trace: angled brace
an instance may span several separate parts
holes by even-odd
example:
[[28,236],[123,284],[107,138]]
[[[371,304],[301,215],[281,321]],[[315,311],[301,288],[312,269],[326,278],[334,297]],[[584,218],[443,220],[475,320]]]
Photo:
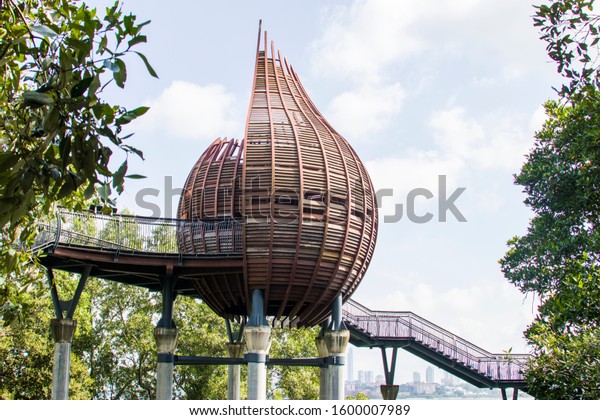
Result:
[[58,289],[54,280],[53,272],[51,268],[47,268],[47,278],[49,282],[52,301],[55,313],[57,319],[72,319],[83,290],[92,268],[92,265],[86,265],[81,273],[80,278],[72,299],[67,301],[60,300]]

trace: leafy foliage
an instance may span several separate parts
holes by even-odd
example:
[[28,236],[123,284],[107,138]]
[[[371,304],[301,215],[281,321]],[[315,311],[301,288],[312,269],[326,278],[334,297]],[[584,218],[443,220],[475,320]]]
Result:
[[527,195],[525,203],[535,212],[526,234],[509,240],[509,250],[500,262],[506,278],[524,292],[536,294],[540,300],[537,317],[524,333],[533,350],[533,358],[526,373],[530,393],[539,398],[564,399],[600,399],[599,329],[600,325],[600,185],[600,96],[598,80],[598,17],[587,14],[592,8],[592,1],[554,1],[550,6],[538,6],[534,23],[541,28],[550,57],[558,64],[558,71],[570,81],[560,90],[561,100],[546,103],[547,120],[536,136],[536,142],[515,180]]
[[[156,346],[152,331],[158,320],[161,307],[160,295],[141,288],[91,278],[87,283],[74,317],[77,327],[72,346],[70,399],[151,399],[155,398]],[[38,281],[21,294],[22,304],[19,318],[15,318],[11,325],[0,325],[0,399],[49,399],[52,377],[53,343],[49,333],[50,319],[54,317],[48,291]],[[180,334],[178,350],[182,354],[224,356],[227,333],[223,321],[204,304],[185,297],[179,297],[176,302],[175,315]],[[225,399],[227,384],[226,366],[186,367],[175,368],[174,393],[180,399]],[[59,284],[62,299],[69,299],[77,282],[58,272],[55,279]]]
[[[47,288],[37,282],[29,285],[20,295],[21,299],[20,304],[19,317],[13,318],[11,324],[0,324],[0,399],[49,399],[51,395],[53,352],[54,345],[49,332],[50,323],[53,313]],[[73,352],[71,356],[71,377],[70,398],[75,399],[87,399],[91,397],[90,386],[92,382],[85,364],[79,352]],[[74,290],[73,282],[68,281],[66,276],[59,275],[69,289]],[[79,317],[80,330],[85,321]]]
[[[275,366],[270,369],[271,382],[276,385],[268,390],[269,395],[277,399],[308,400],[314,400],[319,398],[319,369],[314,367],[303,367]],[[312,328],[295,329],[279,328],[273,329],[272,336],[272,344],[269,357],[278,358],[290,358],[317,357],[315,339],[318,333],[318,327]]]
[[[156,77],[156,73],[144,55],[134,48],[147,41],[141,30],[150,22],[137,23],[134,15],[123,13],[118,1],[102,16],[82,2],[70,0],[8,0],[0,5],[1,28],[0,33],[0,162],[0,228],[2,232],[2,271],[9,273],[19,269],[19,254],[10,246],[17,240],[27,243],[32,238],[35,220],[50,213],[56,203],[71,209],[83,209],[87,200],[95,196],[106,206],[111,205],[111,190],[121,193],[127,172],[127,157],[132,153],[142,157],[142,152],[127,144],[128,135],[124,134],[125,125],[145,113],[148,108],[141,107],[131,110],[106,102],[102,97],[104,89],[113,82],[122,89],[127,79],[126,56],[134,53],[142,59],[150,74]],[[115,150],[124,151],[125,159],[116,165],[110,160]]]
[[598,381],[600,377],[600,331],[595,327],[585,326],[576,333],[559,333],[544,323],[536,323],[528,330],[528,338],[535,348],[534,358],[528,367],[527,376],[529,387],[529,393],[541,399],[588,399],[595,400],[600,399],[600,390]]
[[534,26],[538,27],[541,32],[541,39],[547,43],[547,51],[549,56],[557,65],[557,72],[567,78],[568,82],[558,90],[561,95],[568,97],[584,92],[598,89],[598,77],[600,73],[598,56],[600,36],[599,27],[600,17],[592,13],[594,0],[556,0],[547,5],[535,6]]
[[365,393],[359,392],[355,394],[357,395],[351,396],[346,396],[345,400],[370,400],[370,398]]

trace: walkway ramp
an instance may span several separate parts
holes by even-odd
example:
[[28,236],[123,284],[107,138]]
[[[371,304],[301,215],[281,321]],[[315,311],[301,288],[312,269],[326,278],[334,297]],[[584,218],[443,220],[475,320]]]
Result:
[[[46,251],[41,261],[46,267],[87,274],[98,277],[161,291],[164,278],[171,276],[178,278],[176,292],[210,301],[218,282],[226,282],[232,295],[232,302],[236,301],[235,291],[241,289],[243,282],[242,259],[242,224],[236,220],[213,221],[196,221],[87,213],[77,213],[60,210],[54,220],[41,225],[33,249]],[[348,300],[343,308],[344,321],[351,333],[350,342],[359,347],[377,347],[383,349],[386,377],[392,379],[396,352],[393,353],[392,369],[388,369],[385,348],[401,348],[478,387],[527,389],[522,371],[530,355],[522,354],[497,354],[491,353],[428,321],[411,312],[373,311],[353,300]],[[198,247],[193,253],[181,253],[178,247],[178,235],[192,234]],[[212,305],[217,313],[223,308]],[[240,314],[246,309],[239,307]]]
[[350,298],[343,307],[343,316],[345,324],[350,331],[350,342],[357,347],[401,348],[430,363],[480,388],[513,388],[525,390],[526,384],[523,374],[523,368],[530,356],[526,354],[499,354],[491,353],[426,320],[411,312],[373,311]]

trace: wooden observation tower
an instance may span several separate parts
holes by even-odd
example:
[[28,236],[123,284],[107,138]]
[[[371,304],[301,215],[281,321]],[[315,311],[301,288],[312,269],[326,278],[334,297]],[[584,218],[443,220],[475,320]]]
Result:
[[[322,399],[344,399],[343,369],[345,349],[350,336],[342,320],[342,304],[349,299],[365,275],[375,248],[378,220],[375,193],[366,169],[351,146],[324,118],[308,96],[295,72],[259,27],[252,93],[243,141],[217,138],[202,154],[188,176],[179,205],[177,219],[166,219],[60,211],[54,224],[42,225],[34,249],[44,251],[39,260],[47,267],[56,317],[52,324],[55,347],[56,372],[53,383],[53,399],[68,398],[69,351],[76,324],[72,317],[87,278],[91,276],[161,291],[163,299],[162,317],[154,331],[157,343],[157,399],[171,399],[174,364],[230,364],[230,398],[239,398],[239,364],[248,364],[248,399],[265,399],[267,354],[270,346],[270,322],[296,326],[312,326],[322,323],[323,328],[317,342],[319,359],[280,362],[295,365],[304,363],[329,369],[322,377]],[[200,298],[227,321],[230,359],[175,356],[178,332],[173,319],[173,302],[178,294]],[[73,299],[61,302],[52,275],[54,269],[80,273],[81,277]],[[231,332],[231,320],[239,320],[240,330],[236,339]]]
[[[179,206],[178,219],[210,221],[232,220],[242,224],[243,270],[237,275],[209,276],[197,282],[198,291],[213,310],[224,316],[249,314],[252,290],[264,290],[265,315],[285,318],[297,325],[315,325],[326,317],[336,296],[341,293],[347,300],[364,276],[374,251],[377,234],[377,208],[373,186],[364,165],[350,145],[324,118],[308,96],[294,70],[259,29],[259,36],[252,93],[246,124],[245,140],[217,139],[204,152],[189,174]],[[178,231],[179,248],[184,253],[197,253],[204,245],[189,228]]]

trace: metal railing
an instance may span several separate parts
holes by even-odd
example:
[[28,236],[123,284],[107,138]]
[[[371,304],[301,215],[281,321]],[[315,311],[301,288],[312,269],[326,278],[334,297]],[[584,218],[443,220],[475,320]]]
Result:
[[353,300],[348,300],[343,308],[344,320],[374,338],[385,339],[403,339],[412,340],[453,361],[468,367],[491,380],[500,381],[519,381],[524,380],[523,369],[530,356],[526,354],[497,354],[491,353],[460,337],[426,320],[411,312],[401,312],[373,311]]
[[[39,224],[40,229],[33,246],[33,250],[53,249],[58,246],[71,247],[82,247],[105,251],[136,254],[141,253],[207,256],[216,255],[242,255],[242,224],[234,219],[211,221],[154,218],[126,215],[108,215],[85,212],[81,213],[59,210],[54,220]],[[183,235],[192,235],[197,246],[193,252],[180,252],[178,239]]]

